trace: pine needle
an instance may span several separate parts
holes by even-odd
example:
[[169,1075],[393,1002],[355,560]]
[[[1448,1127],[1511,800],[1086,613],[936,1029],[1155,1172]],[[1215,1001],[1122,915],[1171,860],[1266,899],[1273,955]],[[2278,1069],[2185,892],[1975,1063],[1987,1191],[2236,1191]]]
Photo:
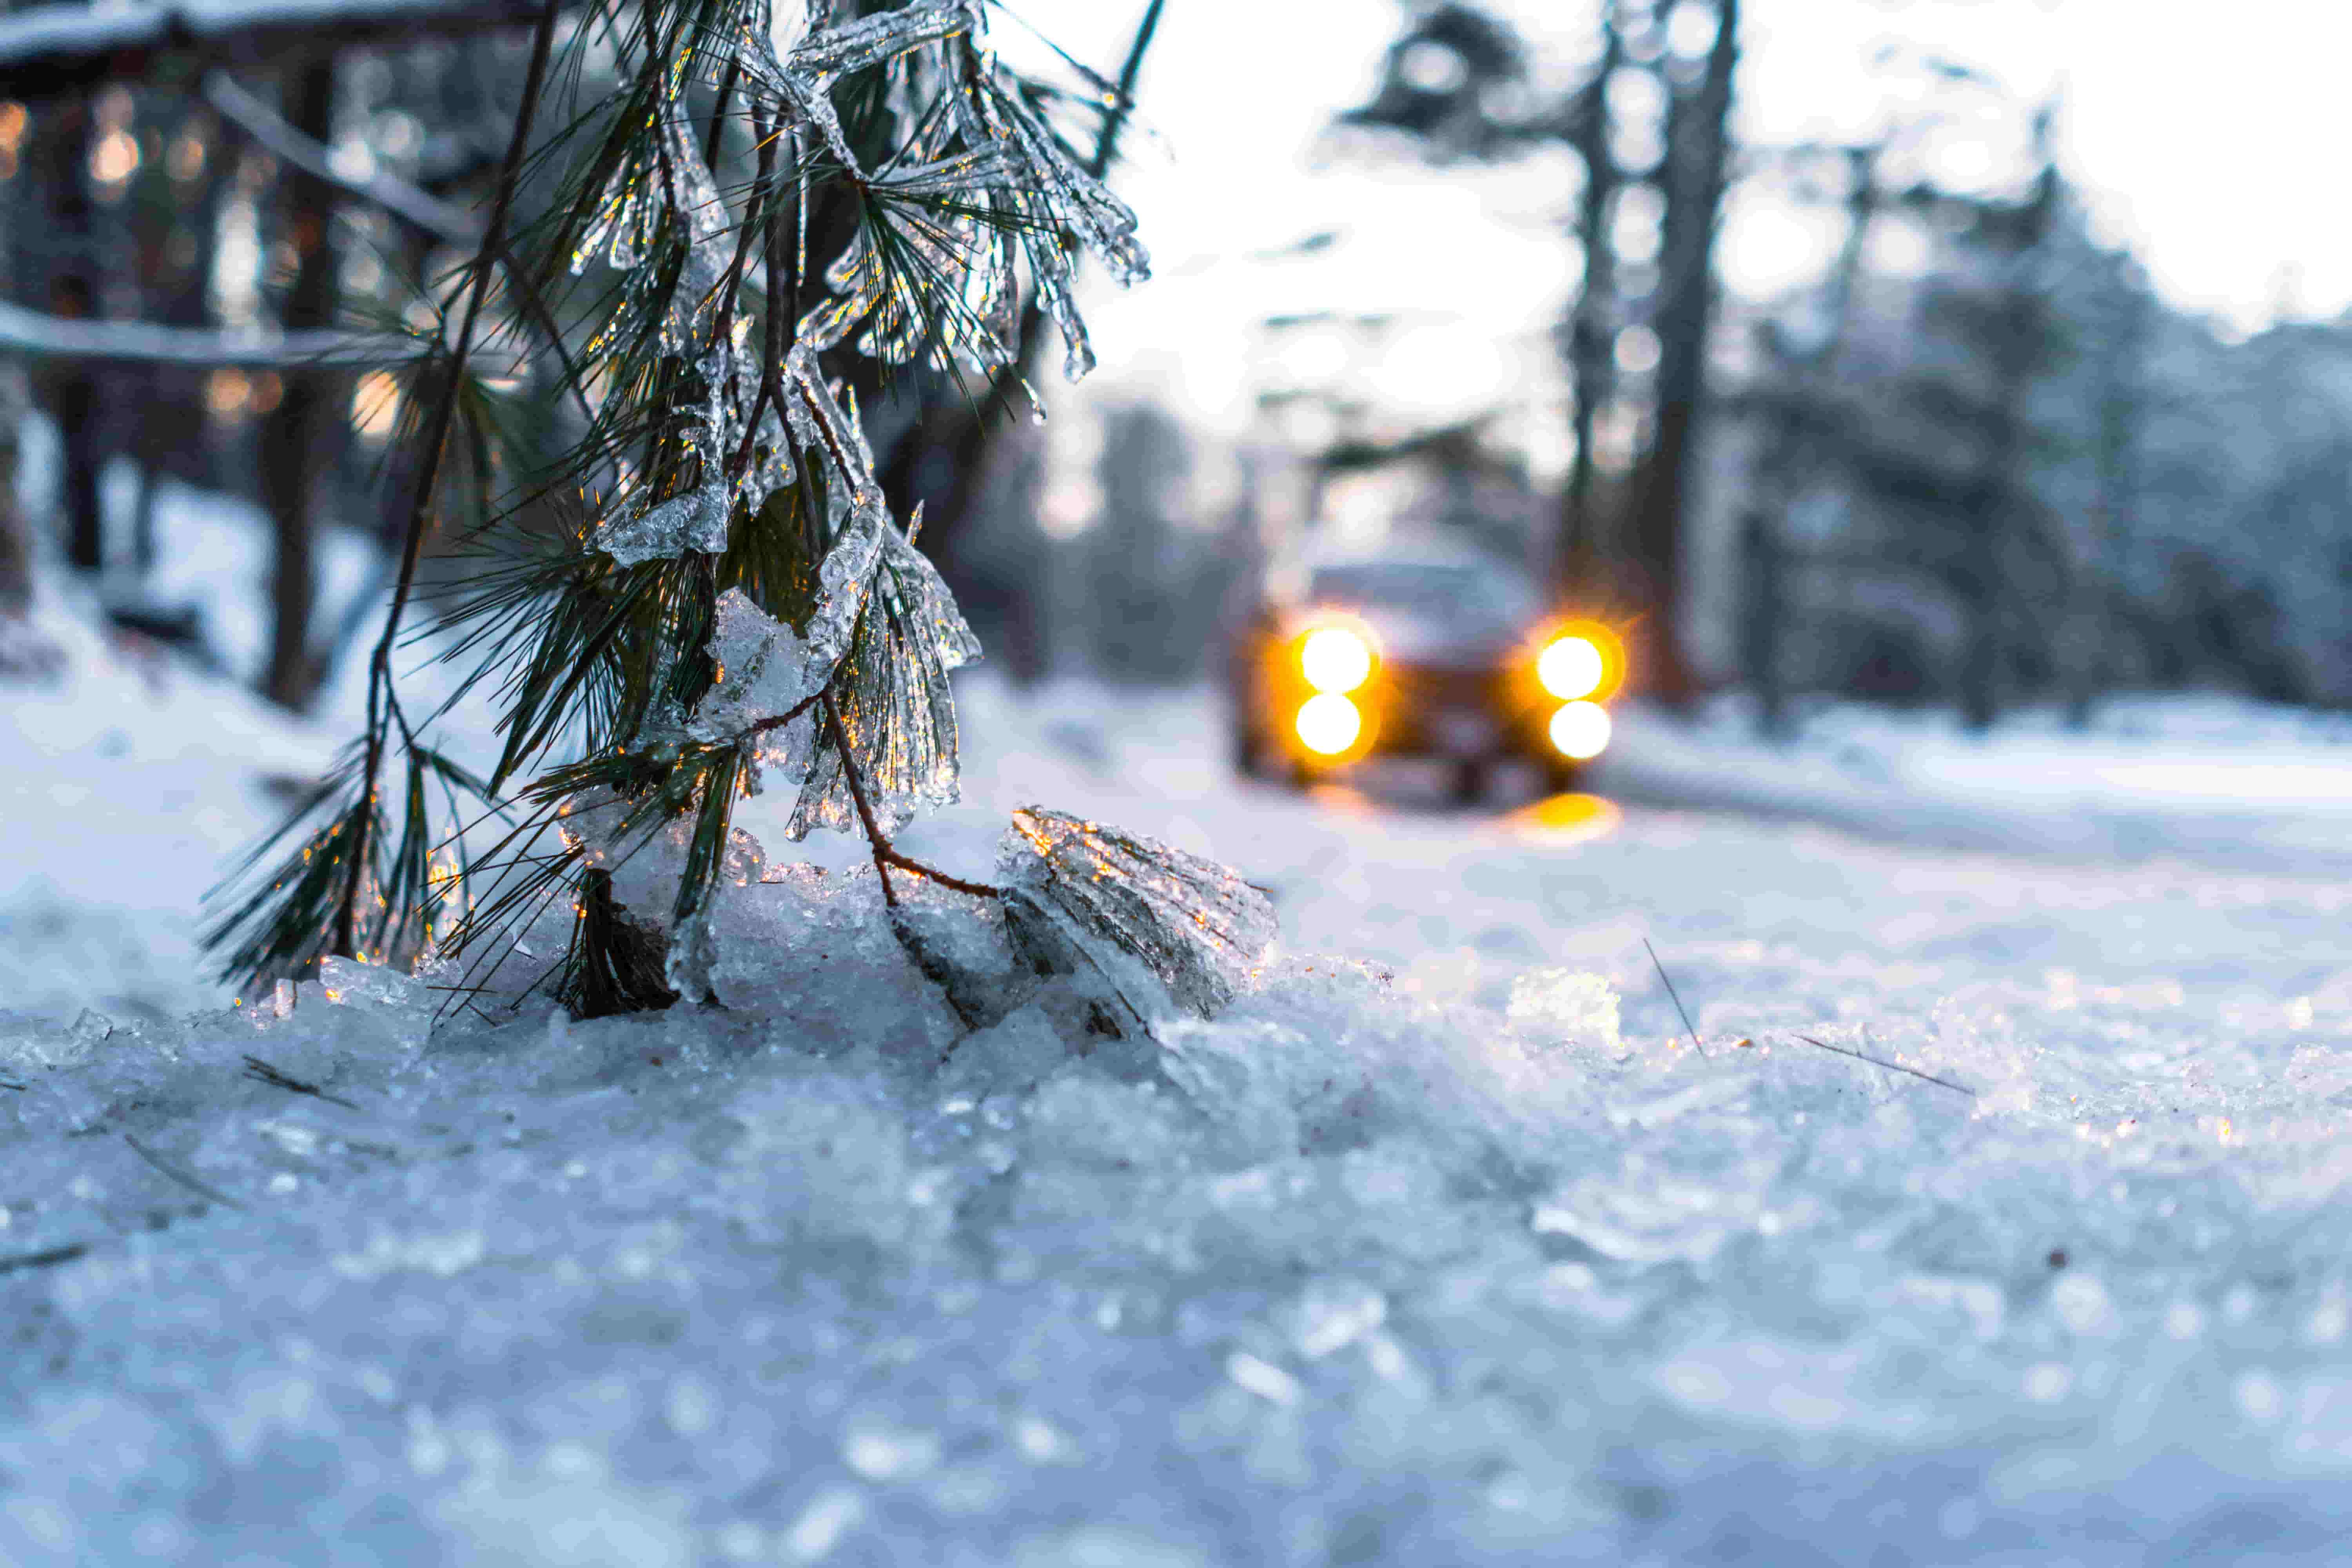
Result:
[[289,1075],[268,1063],[250,1055],[243,1057],[247,1070],[246,1076],[273,1087],[300,1095],[313,1097],[354,1110],[361,1109],[355,1102]]
[[1800,1035],[1794,1037],[1827,1051],[1893,1071],[1902,1073],[1961,1093],[1971,1098],[1978,1098],[1977,1091],[1948,1079],[1905,1066],[1847,1048],[1831,1045],[1810,1037]]
[[1648,939],[1643,937],[1643,945],[1666,988],[1695,1047],[1703,1058],[1707,1055],[1671,979]]
[[83,1243],[71,1243],[34,1252],[0,1258],[0,1276],[21,1270],[54,1266],[77,1259],[88,1254],[90,1247]]
[[193,1174],[159,1156],[127,1132],[122,1134],[123,1142],[148,1164],[169,1179],[212,1202],[239,1210],[246,1206]]

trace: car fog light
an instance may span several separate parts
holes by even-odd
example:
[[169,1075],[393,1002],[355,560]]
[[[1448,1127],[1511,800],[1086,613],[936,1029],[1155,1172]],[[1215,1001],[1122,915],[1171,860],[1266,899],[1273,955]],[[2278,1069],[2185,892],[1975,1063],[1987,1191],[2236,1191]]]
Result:
[[1328,691],[1311,698],[1298,710],[1294,727],[1300,742],[1311,752],[1326,756],[1334,756],[1343,752],[1355,743],[1362,730],[1362,716],[1355,704],[1345,697]]
[[1569,702],[1556,712],[1549,722],[1549,736],[1555,748],[1567,758],[1581,761],[1597,756],[1608,746],[1613,728],[1610,714],[1599,703],[1580,700]]
[[1537,671],[1539,681],[1549,694],[1565,701],[1588,697],[1599,688],[1605,678],[1606,665],[1602,653],[1591,639],[1570,634],[1558,638],[1544,648],[1538,658]]
[[1319,692],[1333,694],[1349,692],[1362,685],[1371,674],[1373,653],[1364,636],[1342,626],[1325,626],[1309,633],[1300,646],[1299,655],[1302,673],[1308,684]]

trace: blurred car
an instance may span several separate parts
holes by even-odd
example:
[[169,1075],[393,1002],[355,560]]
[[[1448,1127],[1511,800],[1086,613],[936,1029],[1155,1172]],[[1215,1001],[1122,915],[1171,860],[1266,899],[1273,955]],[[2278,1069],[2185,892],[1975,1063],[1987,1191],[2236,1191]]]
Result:
[[1479,799],[1496,765],[1516,761],[1533,763],[1554,792],[1574,787],[1583,766],[1608,746],[1612,726],[1607,704],[1624,682],[1623,642],[1604,625],[1556,610],[1528,574],[1484,553],[1425,548],[1320,557],[1287,564],[1271,573],[1227,651],[1234,763],[1241,773],[1307,784],[1339,767],[1370,757],[1424,757],[1450,763],[1452,791],[1459,800]]

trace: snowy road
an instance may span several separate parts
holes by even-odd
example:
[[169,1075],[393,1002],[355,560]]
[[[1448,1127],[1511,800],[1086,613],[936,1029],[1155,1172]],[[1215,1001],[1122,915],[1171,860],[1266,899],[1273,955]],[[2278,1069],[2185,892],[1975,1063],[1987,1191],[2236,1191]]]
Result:
[[[1198,704],[971,691],[972,802],[920,830],[919,849],[977,871],[1011,805],[1040,798],[1220,856],[1276,892],[1284,953],[1223,1020],[1171,1031],[1163,1051],[1070,1057],[1037,1015],[1020,1014],[932,1066],[954,1026],[873,922],[864,879],[747,888],[731,1011],[425,1031],[392,981],[305,995],[291,1016],[14,1031],[1,1050],[0,1180],[0,1561],[134,1561],[1141,1564],[2336,1562],[2352,1448],[2352,959],[2347,885],[2321,854],[2336,817],[2291,802],[2187,858],[1963,849],[1887,825],[1867,840],[1814,823],[1574,800],[1477,815],[1434,809],[1404,784],[1300,799],[1233,784],[1203,752]],[[1899,1060],[1959,1089],[1869,1067],[1801,1043],[1799,1035]],[[1663,956],[1705,1040],[1694,1051],[1643,944]],[[2066,821],[2046,797],[2009,821]]]

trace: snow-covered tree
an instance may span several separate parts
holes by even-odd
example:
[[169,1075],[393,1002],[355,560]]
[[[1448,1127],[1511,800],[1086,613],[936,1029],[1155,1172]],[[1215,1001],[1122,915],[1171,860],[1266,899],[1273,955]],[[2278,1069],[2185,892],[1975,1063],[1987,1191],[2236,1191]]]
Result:
[[[642,0],[564,26],[551,3],[539,20],[522,103],[478,257],[402,375],[418,477],[398,588],[370,670],[370,725],[279,856],[266,848],[211,937],[233,974],[288,973],[322,957],[497,956],[551,906],[575,911],[571,946],[549,987],[587,1014],[656,1005],[709,990],[715,900],[740,850],[735,803],[764,788],[793,792],[790,837],[823,827],[864,834],[890,906],[911,881],[994,902],[1032,972],[1093,970],[1133,1012],[1142,974],[1180,1005],[1213,1005],[1225,961],[1262,948],[1272,925],[1264,900],[1223,869],[1047,811],[1024,812],[1007,837],[1002,886],[968,881],[916,863],[891,838],[915,813],[957,796],[959,730],[948,674],[981,653],[944,583],[886,502],[849,374],[855,358],[992,380],[1016,363],[1024,300],[1043,304],[1076,379],[1096,360],[1071,290],[1082,254],[1131,283],[1149,272],[1133,216],[1075,155],[1055,119],[1123,103],[1099,78],[1066,93],[1011,71],[988,47],[982,0],[916,0],[890,6],[761,0]],[[425,533],[463,525],[438,631],[473,689],[499,692],[504,748],[486,777],[459,767],[403,702],[392,665]],[[551,463],[507,438],[516,411],[481,362],[497,317],[566,322],[551,342],[577,437]],[[667,909],[626,910],[613,900],[613,872],[650,846],[670,868]],[[906,919],[896,929],[970,1019],[1001,1006]],[[468,862],[459,825],[470,812],[504,817],[499,846]]]

